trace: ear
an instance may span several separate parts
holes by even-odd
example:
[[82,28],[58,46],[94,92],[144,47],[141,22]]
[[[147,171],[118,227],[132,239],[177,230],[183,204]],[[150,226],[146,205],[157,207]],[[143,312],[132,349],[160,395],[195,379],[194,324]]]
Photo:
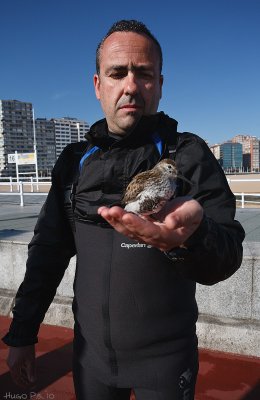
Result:
[[164,79],[163,75],[160,75],[160,79],[159,77],[160,81],[160,99],[162,96],[162,88]]
[[95,92],[97,99],[100,100],[100,79],[98,75],[99,74],[94,74],[93,80],[94,84]]

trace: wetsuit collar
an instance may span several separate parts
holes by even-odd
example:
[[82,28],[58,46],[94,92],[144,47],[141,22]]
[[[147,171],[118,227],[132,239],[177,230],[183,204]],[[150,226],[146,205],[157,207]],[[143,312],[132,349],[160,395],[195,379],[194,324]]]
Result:
[[147,116],[143,116],[140,120],[136,127],[129,135],[123,136],[119,140],[109,135],[107,123],[105,119],[100,120],[91,126],[90,131],[86,135],[86,139],[92,143],[92,144],[101,148],[105,148],[109,147],[114,144],[121,146],[125,146],[126,144],[133,143],[138,141],[143,142],[155,132],[158,132],[161,137],[164,138],[169,135],[169,130],[176,132],[177,130],[177,121],[170,118],[162,112],[153,115]]

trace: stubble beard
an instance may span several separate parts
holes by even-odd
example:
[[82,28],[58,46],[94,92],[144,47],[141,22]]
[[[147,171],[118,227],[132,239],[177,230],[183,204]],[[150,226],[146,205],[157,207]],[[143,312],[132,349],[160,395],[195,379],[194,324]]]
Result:
[[131,111],[127,112],[126,116],[117,118],[116,124],[114,124],[116,130],[117,128],[118,132],[114,132],[115,134],[122,135],[122,136],[130,134],[135,128],[139,122],[142,116],[141,114],[136,114],[138,113]]

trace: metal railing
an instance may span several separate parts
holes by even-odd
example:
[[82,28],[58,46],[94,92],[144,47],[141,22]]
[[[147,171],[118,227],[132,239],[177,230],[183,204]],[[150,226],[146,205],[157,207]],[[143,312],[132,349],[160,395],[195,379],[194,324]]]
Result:
[[[15,195],[20,197],[20,206],[24,206],[24,196],[37,195],[47,195],[49,191],[45,192],[41,192],[37,191],[38,187],[35,178],[31,177],[25,178],[21,181],[17,182],[15,178],[10,177],[8,178],[1,178],[1,180],[7,179],[7,182],[0,182],[0,195]],[[260,205],[260,201],[256,200],[256,198],[260,198],[260,193],[252,193],[238,192],[234,192],[234,195],[239,198],[236,199],[237,202],[241,203],[241,208],[245,208],[245,204],[255,204]],[[236,181],[245,182],[260,182],[260,179],[228,179],[228,183]],[[50,186],[51,181],[43,181],[39,182],[39,186]],[[1,186],[9,186],[9,192],[1,192]],[[30,192],[25,192],[24,187],[26,185],[30,185]],[[248,200],[248,198],[252,197],[252,200]],[[16,187],[16,191],[12,190]],[[41,179],[46,179],[45,177]]]
[[[18,181],[18,190],[15,192],[12,191],[8,192],[0,192],[0,195],[15,196],[19,196],[20,198],[20,206],[24,207],[24,196],[33,196],[37,195],[46,196],[48,195],[48,192],[35,192],[33,191],[29,192],[25,192],[24,189],[24,182],[20,181],[19,183]],[[3,185],[3,183],[0,183],[0,185]],[[17,185],[17,183],[14,184]]]
[[[35,182],[37,182],[37,180],[35,176],[31,176],[31,175],[29,176],[19,177],[19,181],[30,182],[32,179]],[[12,176],[8,177],[1,177],[1,182],[6,181],[10,183],[11,182],[17,182],[17,178],[15,177],[11,177]],[[44,181],[51,181],[51,177],[38,177],[38,180],[39,182]]]
[[[255,193],[237,192],[233,192],[236,197],[240,197],[235,200],[240,203],[241,203],[241,208],[245,208],[245,204],[255,204],[258,206],[260,203],[260,201],[259,201],[255,199],[260,197],[260,193]],[[234,179],[226,177],[229,184],[234,183],[245,182],[249,183],[254,182],[259,182],[260,184],[260,179],[248,178],[240,178]],[[250,196],[252,199],[253,200],[249,200]],[[260,186],[259,184],[259,188],[260,190]]]
[[1,191],[1,187],[6,187],[6,185],[9,189],[9,193],[12,193],[16,187],[16,191],[20,192],[19,185],[21,181],[24,185],[30,185],[30,191],[33,193],[38,192],[40,186],[50,186],[51,182],[52,181],[38,181],[38,182],[32,177],[24,178],[17,182],[16,178],[8,177],[10,178],[1,178],[1,180],[7,179],[6,180],[6,182],[1,181],[0,184],[0,189]]
[[242,179],[236,179],[228,178],[227,176],[227,179],[228,183],[235,182],[260,182],[260,179],[256,179],[252,178],[248,179],[240,178]]
[[236,197],[239,196],[242,198],[240,199],[236,199],[237,202],[241,202],[241,208],[245,208],[245,203],[251,204],[255,204],[260,205],[260,201],[254,200],[256,199],[250,200],[245,199],[245,197],[255,197],[260,198],[260,194],[258,193],[245,193],[241,192],[243,193],[234,193],[234,194]]

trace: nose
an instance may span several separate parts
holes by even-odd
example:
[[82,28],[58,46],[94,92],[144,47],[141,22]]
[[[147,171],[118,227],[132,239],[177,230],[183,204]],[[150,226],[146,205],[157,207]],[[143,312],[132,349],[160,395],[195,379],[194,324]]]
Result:
[[137,79],[134,74],[130,70],[128,74],[125,78],[125,80],[124,93],[127,95],[133,95],[137,93],[139,89],[138,88],[138,84]]

